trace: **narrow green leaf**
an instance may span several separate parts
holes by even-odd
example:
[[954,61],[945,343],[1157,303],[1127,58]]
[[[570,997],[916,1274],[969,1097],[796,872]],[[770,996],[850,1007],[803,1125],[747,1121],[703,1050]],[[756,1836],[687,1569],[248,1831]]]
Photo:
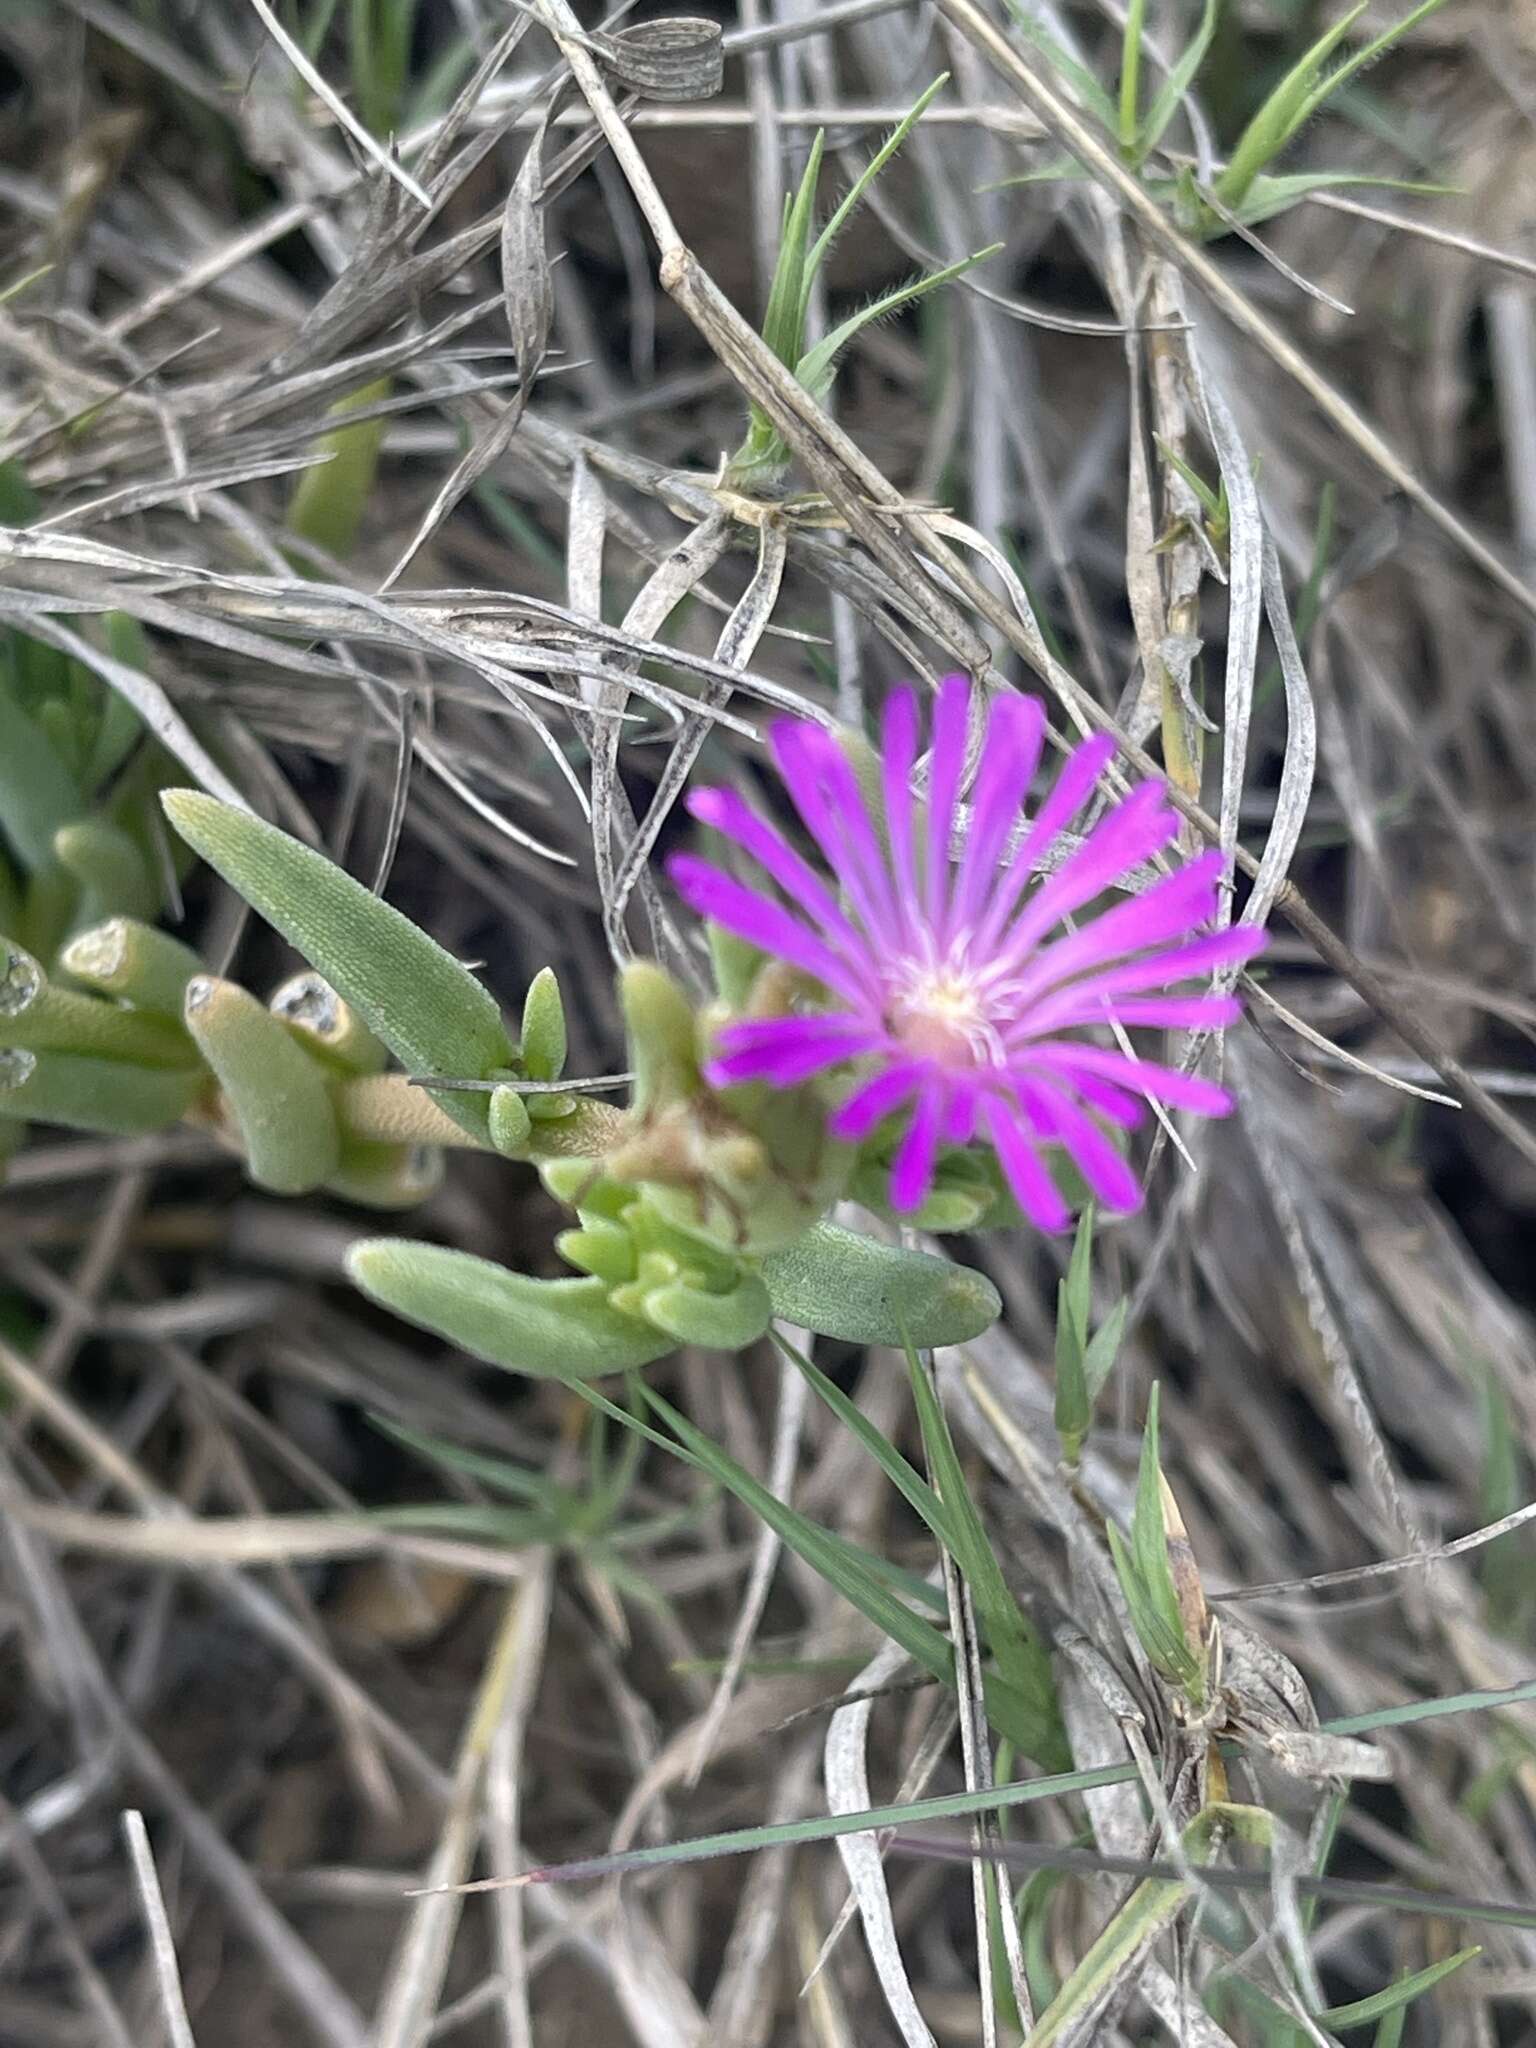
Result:
[[[329,860],[263,820],[195,790],[165,791],[162,801],[176,831],[312,964],[414,1074],[481,1079],[510,1064],[514,1054],[496,1002],[468,971],[416,926]],[[464,1128],[480,1138],[488,1133],[488,1112],[484,1095],[441,1091],[439,1105]]]
[[1129,1306],[1128,1301],[1124,1297],[1113,1306],[1105,1322],[1090,1340],[1083,1357],[1083,1372],[1090,1409],[1114,1367],[1122,1340]]
[[953,1660],[949,1644],[936,1628],[915,1614],[846,1547],[829,1539],[829,1533],[775,1496],[661,1396],[647,1385],[640,1388],[645,1401],[665,1421],[697,1465],[740,1499],[792,1549],[922,1667],[949,1685],[953,1685]]
[[840,1423],[863,1445],[939,1543],[954,1554],[954,1539],[949,1512],[931,1485],[858,1407],[856,1403],[808,1358],[775,1330],[773,1340],[777,1349],[795,1365]]
[[777,1315],[790,1322],[845,1341],[901,1347],[910,1342],[924,1348],[963,1344],[990,1328],[1001,1312],[1001,1299],[986,1276],[924,1253],[887,1245],[822,1221],[788,1248],[763,1259],[762,1270]]
[[1020,35],[1048,58],[1053,68],[1070,82],[1083,106],[1097,118],[1104,128],[1113,133],[1117,125],[1117,107],[1090,70],[1078,63],[1061,43],[1042,28],[1024,0],[1007,0],[1009,12]]
[[1122,41],[1118,117],[1118,133],[1122,150],[1130,154],[1138,139],[1142,42],[1144,31],[1145,0],[1128,0]]
[[1370,0],[1358,0],[1342,18],[1318,38],[1282,78],[1248,122],[1214,188],[1223,205],[1236,211],[1256,176],[1285,145],[1299,124],[1300,111],[1314,85],[1322,64],[1365,11]]
[[920,96],[909,112],[897,124],[858,177],[821,232],[806,259],[805,276],[808,287],[851,216],[886,165],[900,149],[928,107],[947,83],[950,73],[940,74]]
[[673,1339],[611,1308],[604,1283],[594,1278],[539,1280],[462,1252],[404,1238],[359,1241],[348,1254],[348,1270],[356,1285],[371,1299],[486,1362],[530,1376],[576,1380],[645,1365],[676,1347]]
[[801,182],[792,200],[786,203],[779,250],[762,329],[764,341],[785,365],[792,365],[802,346],[805,314],[805,278],[816,192],[824,146],[824,133],[818,129],[812,140]]
[[1202,16],[1194,36],[1179,57],[1156,94],[1136,138],[1137,159],[1144,159],[1158,144],[1188,91],[1208,52],[1218,24],[1221,0],[1205,0]]
[[1469,1946],[1397,1981],[1379,1992],[1348,2004],[1328,2009],[1315,2015],[1321,2025],[1336,2030],[1346,2030],[1376,2021],[1405,2006],[1480,1955],[1483,1950],[1477,1946]]
[[997,242],[938,271],[919,278],[888,293],[843,321],[801,358],[794,368],[797,381],[815,396],[823,395],[832,377],[837,358],[863,328],[895,313],[903,306],[921,298],[997,253],[1004,245]]
[[1423,0],[1402,20],[1389,26],[1345,60],[1333,73],[1321,80],[1305,98],[1294,126],[1298,128],[1351,79],[1446,4],[1446,0]]
[[[1254,227],[1285,211],[1312,192],[1356,186],[1401,192],[1418,196],[1445,196],[1455,193],[1456,187],[1363,174],[1321,172],[1256,176],[1241,204],[1227,208],[1239,223]],[[1218,217],[1212,222],[1210,233],[1214,237],[1227,232],[1227,224]]]
[[1009,1589],[972,1499],[939,1396],[915,1351],[908,1346],[907,1359],[919,1424],[936,1490],[946,1512],[951,1532],[950,1552],[969,1589],[988,1645],[1003,1681],[1027,1703],[1035,1719],[1031,1737],[1019,1745],[1032,1760],[1044,1768],[1062,1768],[1072,1760],[1060,1719],[1049,1657]]

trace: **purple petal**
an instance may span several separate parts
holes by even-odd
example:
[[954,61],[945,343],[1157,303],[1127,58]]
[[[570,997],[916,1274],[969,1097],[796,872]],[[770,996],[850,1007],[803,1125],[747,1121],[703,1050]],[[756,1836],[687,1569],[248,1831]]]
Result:
[[868,949],[816,872],[765,819],[761,818],[734,790],[707,787],[692,794],[687,805],[693,816],[730,839],[752,856],[793,901],[821,925],[832,944],[856,962]]
[[901,900],[915,905],[918,898],[914,841],[914,808],[910,782],[917,754],[918,718],[915,691],[905,687],[892,692],[884,705],[882,721],[882,776],[887,830],[892,856],[892,869]]
[[1119,904],[1039,952],[1008,993],[1020,1022],[1025,1009],[1048,991],[1098,966],[1111,966],[1130,954],[1146,952],[1186,933],[1215,914],[1216,885],[1223,861],[1219,851],[1213,850],[1157,882],[1140,894]]
[[943,1142],[953,1145],[967,1145],[975,1135],[980,1104],[980,1091],[974,1082],[963,1078],[952,1083],[949,1091],[942,1130]]
[[1032,947],[1067,916],[1094,900],[1128,871],[1167,845],[1177,833],[1178,815],[1163,805],[1161,785],[1143,782],[1093,829],[1079,849],[1039,886],[1006,933],[998,949],[999,964],[1021,961]]
[[1226,1090],[1198,1075],[1184,1074],[1155,1062],[1131,1058],[1120,1052],[1075,1041],[1059,1041],[1030,1047],[1026,1061],[1030,1071],[1050,1069],[1075,1085],[1077,1075],[1092,1075],[1173,1107],[1208,1116],[1226,1116],[1235,1105]]
[[1081,1107],[1058,1085],[1049,1090],[1060,1139],[1096,1198],[1109,1208],[1120,1213],[1130,1213],[1140,1207],[1142,1196],[1140,1184],[1129,1164]]
[[977,939],[978,957],[996,946],[1039,860],[1087,801],[1102,770],[1114,752],[1115,741],[1111,735],[1099,735],[1078,746],[1068,758],[993,892]]
[[957,940],[975,922],[1010,832],[1019,816],[1025,795],[1037,769],[1045,730],[1045,710],[1039,698],[1006,695],[993,703],[972,801],[970,820],[946,932]]
[[763,951],[780,956],[841,993],[856,1006],[878,1002],[878,991],[871,987],[868,969],[858,972],[782,908],[709,864],[689,854],[676,854],[668,860],[667,871],[679,893],[695,912],[714,921]]
[[[1092,1007],[1106,999],[1145,990],[1166,988],[1217,967],[1243,962],[1263,950],[1268,936],[1251,926],[1237,926],[1147,956],[1120,962],[1045,994],[1019,1022],[1031,1035],[1065,1027],[1070,1022],[1102,1020],[1103,1012]],[[1114,1014],[1121,1014],[1121,1004],[1111,1003]]]
[[890,1205],[900,1213],[909,1213],[920,1207],[932,1185],[943,1106],[942,1093],[936,1086],[928,1085],[921,1090],[913,1119],[893,1159],[890,1186]]
[[776,1087],[790,1087],[833,1065],[862,1057],[880,1048],[882,1036],[860,1017],[833,1016],[750,1019],[727,1028],[720,1036],[718,1056],[709,1063],[706,1077],[713,1086],[726,1086],[752,1080],[764,1080]]
[[890,877],[858,785],[846,756],[831,735],[809,722],[780,721],[771,729],[771,741],[780,772],[805,823],[821,845],[839,881],[843,884],[868,932],[886,946],[901,945],[906,921],[896,903]]
[[1145,1120],[1146,1110],[1144,1103],[1108,1082],[1075,1070],[1071,1077],[1071,1087],[1091,1109],[1125,1129],[1134,1129]]
[[937,696],[932,723],[928,811],[926,901],[929,927],[937,938],[945,931],[950,875],[950,850],[959,788],[965,765],[967,729],[971,690],[967,678],[960,674],[944,678]]
[[986,1121],[1002,1170],[1021,1209],[1035,1226],[1045,1232],[1061,1231],[1070,1221],[1070,1210],[1040,1159],[1016,1109],[998,1095],[990,1095],[985,1102]]
[[1052,1029],[1066,1029],[1103,1023],[1112,1018],[1125,1025],[1194,1031],[1221,1029],[1241,1021],[1243,1005],[1233,996],[1200,995],[1183,997],[1166,996],[1125,999],[1108,1004],[1105,999],[1084,1004],[1080,1013],[1066,1015],[1054,1021]]
[[922,1062],[906,1061],[889,1067],[874,1076],[845,1101],[829,1120],[829,1127],[834,1136],[855,1142],[861,1141],[889,1114],[909,1098],[917,1088],[926,1070]]

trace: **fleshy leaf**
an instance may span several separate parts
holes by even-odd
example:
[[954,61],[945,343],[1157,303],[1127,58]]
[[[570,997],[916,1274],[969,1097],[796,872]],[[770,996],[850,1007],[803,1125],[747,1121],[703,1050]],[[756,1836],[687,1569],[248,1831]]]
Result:
[[21,1048],[0,1051],[0,1117],[25,1119],[110,1135],[136,1135],[172,1126],[188,1112],[208,1082],[200,1068],[144,1068],[123,1062],[64,1052],[36,1054]]
[[567,1052],[567,1035],[563,1003],[557,979],[552,969],[545,967],[533,979],[526,994],[521,1022],[521,1054],[523,1069],[531,1080],[553,1081],[563,1074]]
[[155,928],[131,918],[116,917],[78,934],[65,948],[59,959],[60,968],[75,980],[140,1008],[180,1021],[187,985],[204,967],[195,951]]
[[642,1366],[674,1349],[676,1340],[611,1307],[604,1282],[593,1278],[545,1280],[525,1275],[465,1253],[413,1240],[364,1240],[353,1247],[346,1263],[356,1285],[371,1299],[490,1364],[536,1377],[585,1378]]
[[924,1253],[890,1246],[822,1221],[791,1246],[764,1258],[761,1269],[777,1316],[827,1336],[860,1343],[925,1348],[965,1343],[990,1327],[1001,1313],[1001,1299],[985,1275]]
[[340,1167],[340,1133],[323,1071],[276,1017],[238,985],[199,975],[188,984],[184,1008],[185,1024],[220,1084],[226,1108],[239,1133],[251,1179],[277,1193],[305,1193],[323,1184]]
[[[381,1038],[412,1074],[483,1078],[511,1063],[513,1052],[499,1009],[490,995],[463,966],[409,920],[319,853],[266,822],[198,791],[165,791],[162,801],[176,831],[308,960]],[[462,1127],[483,1139],[489,1126],[485,1096],[443,1091],[440,1104]]]

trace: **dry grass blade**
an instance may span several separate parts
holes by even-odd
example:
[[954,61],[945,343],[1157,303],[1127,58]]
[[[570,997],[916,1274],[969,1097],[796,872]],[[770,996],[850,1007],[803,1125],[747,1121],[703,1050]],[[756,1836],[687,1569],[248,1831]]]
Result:
[[175,1946],[143,1816],[137,1809],[124,1812],[122,1821],[150,1943],[169,2048],[196,2048],[181,1986]]

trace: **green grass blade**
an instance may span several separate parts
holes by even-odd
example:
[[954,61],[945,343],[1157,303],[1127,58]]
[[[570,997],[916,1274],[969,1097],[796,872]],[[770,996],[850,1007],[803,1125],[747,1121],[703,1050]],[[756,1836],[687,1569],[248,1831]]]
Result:
[[797,381],[814,395],[823,396],[835,368],[837,357],[867,325],[884,318],[960,276],[994,254],[1005,245],[997,243],[976,252],[936,272],[920,277],[886,294],[841,323],[810,350],[794,366]]
[[1138,160],[1143,159],[1156,147],[1179,108],[1206,56],[1218,26],[1221,0],[1206,0],[1202,16],[1194,36],[1181,54],[1153,99],[1145,120],[1134,139]]
[[893,129],[834,212],[810,249],[805,266],[805,283],[809,285],[851,215],[886,165],[902,146],[923,114],[948,81],[949,73],[941,74],[922,94],[911,109]]
[[1377,2021],[1402,2008],[1481,1954],[1481,1947],[1469,1946],[1414,1973],[1375,1994],[1348,2004],[1325,2010],[1315,2016],[1322,2026],[1341,2031]]

